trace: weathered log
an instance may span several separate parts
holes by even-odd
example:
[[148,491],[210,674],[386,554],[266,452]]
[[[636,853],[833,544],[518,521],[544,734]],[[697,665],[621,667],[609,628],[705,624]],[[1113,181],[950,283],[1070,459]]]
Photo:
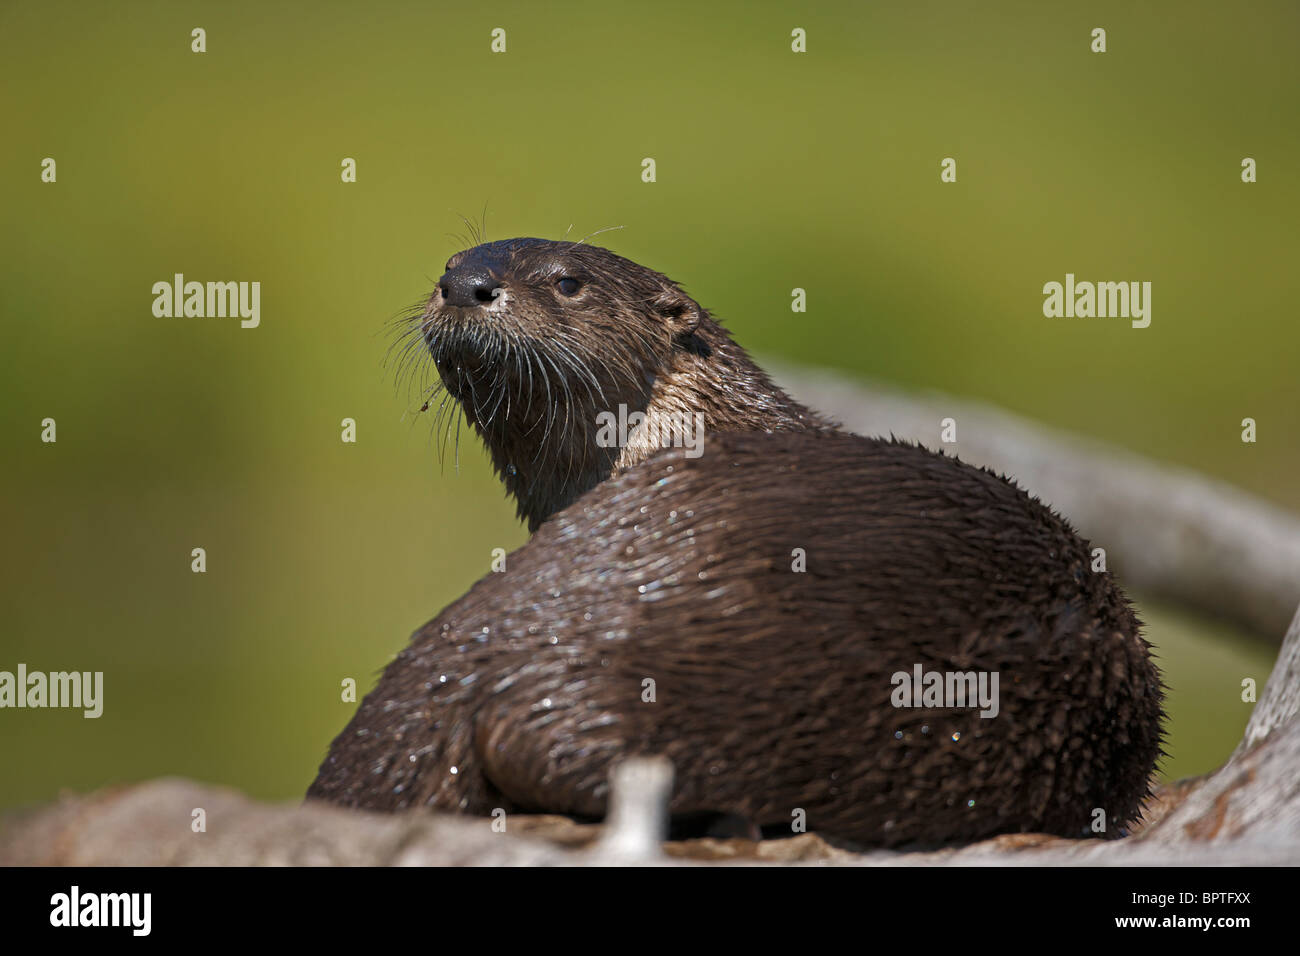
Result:
[[[1098,441],[1056,431],[984,404],[934,393],[912,395],[819,370],[778,368],[777,380],[796,397],[862,435],[896,435],[1004,473],[1067,516],[1086,538],[1106,550],[1108,565],[1131,590],[1232,620],[1271,642],[1278,642],[1300,598],[1300,517],[1225,484],[1184,469],[1159,464]],[[955,419],[957,443],[941,441],[942,420]]]

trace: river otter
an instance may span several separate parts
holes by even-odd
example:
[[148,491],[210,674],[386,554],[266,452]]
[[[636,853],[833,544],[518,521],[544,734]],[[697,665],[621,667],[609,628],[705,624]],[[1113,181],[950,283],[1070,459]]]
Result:
[[[479,246],[453,258],[418,327],[451,395],[462,402],[535,536],[413,637],[332,747],[308,795],[377,810],[424,806],[487,815],[497,808],[597,816],[604,811],[609,767],[627,754],[663,753],[677,768],[670,810],[678,820],[725,814],[767,828],[796,824],[866,845],[938,844],[1018,831],[1115,836],[1139,816],[1162,739],[1162,684],[1132,608],[1108,574],[1090,571],[1090,547],[1060,518],[1004,478],[910,444],[840,433],[773,386],[714,320],[666,278],[602,250],[536,239]],[[703,457],[651,447],[591,450],[589,427],[611,399],[646,412],[648,421],[680,402],[706,410],[707,444]],[[549,360],[547,384],[535,373]]]

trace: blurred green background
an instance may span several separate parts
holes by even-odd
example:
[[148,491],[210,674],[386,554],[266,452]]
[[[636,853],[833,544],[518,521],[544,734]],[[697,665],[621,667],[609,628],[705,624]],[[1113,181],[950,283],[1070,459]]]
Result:
[[[1220,477],[1300,511],[1297,362],[1300,20],[1295,3],[881,4],[611,4],[73,3],[6,1],[0,8],[3,230],[0,240],[0,537],[0,668],[104,670],[105,714],[97,721],[66,711],[0,711],[0,807],[167,773],[230,784],[261,798],[297,798],[353,707],[339,701],[339,680],[352,675],[365,691],[410,633],[487,571],[492,547],[514,548],[526,537],[472,437],[461,441],[459,467],[438,465],[428,426],[382,367],[385,321],[431,288],[467,217],[486,215],[489,237],[579,235],[618,225],[598,242],[677,278],[760,356],[829,366],[978,399]],[[1141,600],[1172,689],[1171,776],[1207,771],[1231,751],[1248,716],[1238,682],[1268,677],[1274,647]],[[1117,320],[1045,320],[1040,287],[1070,271],[1084,279],[1153,281],[1153,323],[1144,331]],[[234,319],[155,319],[151,285],[180,271],[193,280],[260,280],[262,327],[243,331]],[[795,317],[787,304],[791,287],[809,289],[809,313]],[[1259,420],[1258,445],[1238,440],[1244,416]],[[958,183],[940,185],[939,161],[957,158]],[[341,158],[358,159],[359,183],[340,183]],[[339,442],[341,418],[359,421],[359,443]],[[1089,52],[1092,27],[1107,28],[1109,53]],[[788,51],[793,26],[808,30],[808,54]],[[489,31],[507,29],[508,53],[489,54]],[[1259,161],[1259,183],[1240,183],[1242,157]],[[208,549],[208,574],[190,573],[190,550]],[[39,442],[42,418],[58,419],[58,444]],[[207,29],[208,53],[190,53],[190,30]],[[39,182],[43,157],[57,159],[58,183]],[[658,183],[639,181],[644,156],[658,160]]]

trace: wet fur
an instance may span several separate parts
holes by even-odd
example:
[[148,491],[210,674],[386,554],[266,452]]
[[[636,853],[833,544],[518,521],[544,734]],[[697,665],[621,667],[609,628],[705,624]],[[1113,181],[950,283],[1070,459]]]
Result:
[[[485,309],[448,306],[436,292],[404,322],[407,368],[431,359],[447,392],[479,434],[534,537],[412,638],[333,744],[308,795],[373,810],[427,807],[486,814],[497,808],[601,816],[611,764],[632,753],[665,754],[676,764],[673,813],[678,820],[723,813],[763,827],[788,827],[796,810],[806,810],[808,828],[869,845],[936,844],[1023,830],[1089,836],[1096,809],[1104,810],[1107,837],[1137,818],[1161,747],[1162,685],[1138,620],[1111,576],[1090,571],[1090,548],[1064,521],[1005,479],[915,446],[839,433],[776,387],[711,316],[666,277],[593,246],[528,239],[481,245],[452,258],[502,277],[508,296]],[[622,450],[595,447],[596,413],[622,403],[651,416],[676,409],[704,411],[707,434],[701,459],[635,442]],[[1001,713],[893,707],[890,676],[920,663],[926,671],[998,671]],[[583,276],[585,295],[562,300],[552,286],[560,273]],[[790,570],[795,547],[807,551],[807,573]],[[657,703],[641,701],[646,678],[655,680]]]
[[[353,806],[391,810],[422,806],[488,815],[495,807],[597,816],[603,812],[610,764],[631,753],[664,753],[677,767],[673,814],[730,813],[761,825],[787,824],[803,808],[810,829],[869,845],[934,844],[1027,830],[1084,837],[1100,807],[1112,837],[1138,815],[1160,747],[1161,685],[1137,618],[1109,574],[1090,572],[1090,548],[1059,517],[1002,478],[914,446],[841,434],[711,436],[703,459],[667,452],[615,478],[542,526],[532,539],[414,636],[337,740],[309,794]],[[919,664],[928,670],[988,670],[1000,673],[1000,714],[987,720],[971,709],[900,709],[890,705],[891,675]],[[807,573],[791,571],[793,548],[807,549]],[[645,678],[656,683],[657,703],[641,702]]]

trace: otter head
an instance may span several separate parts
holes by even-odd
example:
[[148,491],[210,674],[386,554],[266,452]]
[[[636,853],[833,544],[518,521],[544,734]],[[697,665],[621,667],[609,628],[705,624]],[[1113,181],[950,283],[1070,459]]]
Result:
[[455,400],[486,445],[495,467],[531,529],[612,474],[646,458],[667,444],[682,444],[696,438],[673,431],[700,421],[707,430],[797,427],[790,420],[813,422],[812,416],[776,388],[704,309],[665,276],[600,248],[579,243],[522,238],[484,243],[454,255],[415,321],[448,395]]

